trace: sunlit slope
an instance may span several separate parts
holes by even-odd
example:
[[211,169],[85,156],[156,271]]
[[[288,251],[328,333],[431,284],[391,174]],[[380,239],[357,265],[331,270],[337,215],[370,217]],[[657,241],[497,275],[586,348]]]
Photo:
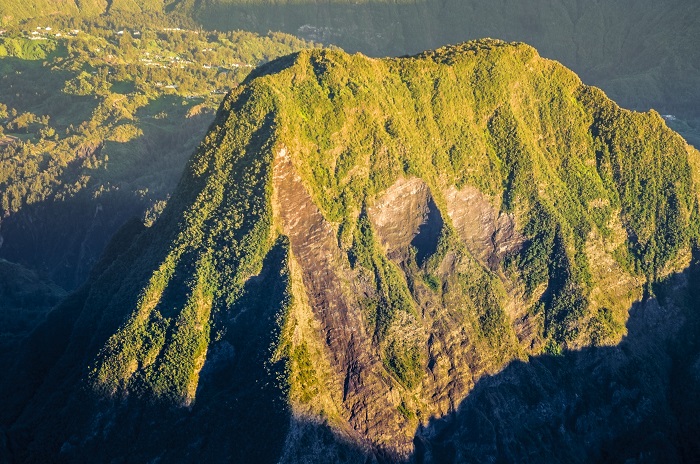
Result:
[[[311,452],[335,461],[343,452],[358,457],[381,449],[390,460],[409,456],[417,426],[452,411],[483,375],[497,372],[513,359],[620,342],[632,302],[654,293],[653,283],[687,267],[698,238],[698,154],[656,114],[625,111],[560,64],[540,58],[530,46],[485,40],[445,48],[408,58],[380,60],[328,50],[299,52],[259,68],[225,99],[207,136],[190,160],[177,189],[161,217],[149,229],[135,225],[119,234],[86,286],[60,306],[26,346],[20,374],[5,384],[11,399],[2,419],[21,442],[21,459],[40,460],[62,449],[66,459],[125,456],[141,461],[161,455],[170,460],[209,456],[213,459],[280,459],[303,462]],[[54,404],[75,411],[66,422],[57,411]],[[46,339],[52,323],[63,329]],[[171,436],[167,451],[162,450],[163,436]]]
[[7,24],[38,17],[59,15],[81,17],[90,17],[113,12],[129,12],[133,13],[150,12],[163,12],[169,2],[161,0],[32,0],[28,1],[16,0],[1,0],[0,5],[0,19]]
[[400,55],[446,44],[485,37],[522,41],[534,45],[543,56],[559,60],[590,82],[602,88],[624,107],[639,109],[655,108],[662,112],[697,116],[699,98],[697,80],[700,57],[696,44],[700,39],[700,3],[690,0],[592,2],[579,0],[539,0],[525,4],[501,0],[488,2],[453,0],[432,0],[403,2],[383,1],[353,2],[290,1],[286,2],[221,0],[190,4],[184,3],[178,7],[212,29],[239,28],[261,31],[280,30],[339,45],[349,51],[357,50],[374,55]]

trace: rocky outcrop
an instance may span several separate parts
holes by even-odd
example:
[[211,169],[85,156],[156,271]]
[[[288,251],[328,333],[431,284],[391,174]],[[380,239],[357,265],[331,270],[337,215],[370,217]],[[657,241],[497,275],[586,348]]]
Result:
[[493,270],[497,270],[506,256],[516,253],[520,250],[525,239],[515,223],[515,218],[513,214],[500,211],[500,207],[495,207],[490,199],[474,187],[467,186],[460,190],[455,187],[449,187],[445,193],[448,213],[457,232],[464,241],[472,254],[483,264]]
[[426,258],[435,253],[444,223],[440,212],[436,205],[428,187],[425,182],[418,178],[409,179],[401,178],[380,195],[374,206],[368,209],[369,216],[376,230],[379,240],[390,258],[398,260],[406,256],[409,246],[414,246],[417,263],[422,264]]
[[[391,402],[391,384],[376,373],[383,370],[381,361],[372,347],[372,336],[367,330],[358,297],[368,290],[355,282],[347,257],[338,246],[334,228],[326,221],[308,193],[293,165],[290,154],[286,148],[282,148],[275,157],[274,172],[275,210],[279,212],[282,233],[289,237],[291,253],[301,269],[304,290],[315,320],[319,322],[320,338],[325,341],[324,352],[328,354],[334,374],[336,393],[342,391],[342,405],[341,410],[344,417],[356,431],[362,431],[374,441],[385,444],[394,443],[399,433],[396,405]],[[410,450],[409,443],[405,443],[398,449],[406,453]]]

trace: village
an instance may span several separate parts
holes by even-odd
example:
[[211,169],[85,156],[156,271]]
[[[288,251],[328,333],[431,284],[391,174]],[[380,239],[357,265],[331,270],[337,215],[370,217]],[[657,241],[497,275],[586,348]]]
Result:
[[[139,61],[149,67],[157,67],[163,69],[193,67],[225,73],[242,68],[252,68],[253,64],[241,61],[231,61],[225,62],[217,52],[226,47],[219,43],[197,38],[196,43],[204,43],[208,46],[200,47],[197,51],[202,53],[196,61],[193,55],[197,55],[192,49],[188,50],[190,56],[186,56],[164,49],[159,52],[148,50],[162,48],[150,46],[138,48],[142,51]],[[33,41],[45,41],[49,40],[62,41],[78,38],[87,34],[79,29],[69,29],[55,28],[51,26],[37,26],[32,29],[22,29],[11,32],[13,36]],[[109,40],[115,47],[121,47],[123,39],[137,43],[142,39],[142,32],[138,30],[119,29],[110,31]],[[183,29],[178,27],[164,27],[151,32],[162,35],[162,42],[166,43],[172,34],[179,34],[199,36],[201,31]],[[9,30],[4,29],[0,31],[0,39],[10,36]],[[104,52],[104,58],[109,61],[114,58],[114,54]],[[177,87],[175,84],[165,85],[161,83],[160,88],[173,89]],[[97,54],[104,51],[95,47],[92,51]],[[155,42],[152,37],[151,42]]]

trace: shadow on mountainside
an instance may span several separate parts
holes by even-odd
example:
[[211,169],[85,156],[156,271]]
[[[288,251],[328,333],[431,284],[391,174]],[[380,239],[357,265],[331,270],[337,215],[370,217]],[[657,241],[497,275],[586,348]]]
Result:
[[10,216],[2,221],[3,245],[0,249],[0,257],[20,264],[55,282],[65,289],[72,290],[84,282],[114,233],[131,218],[140,214],[147,207],[132,194],[119,192],[110,193],[97,200],[90,198],[89,192],[80,192],[77,196],[63,200],[50,199],[24,207],[21,211]]
[[[190,407],[174,406],[133,394],[127,397],[99,398],[82,387],[80,365],[91,355],[64,348],[34,350],[25,367],[38,370],[37,363],[48,362],[53,375],[28,376],[27,387],[48,377],[55,379],[35,391],[33,399],[4,419],[0,433],[0,458],[11,456],[14,462],[178,462],[387,463],[401,461],[386,450],[374,450],[353,431],[337,431],[322,420],[299,418],[288,408],[283,386],[284,364],[268,362],[279,331],[279,311],[288,299],[286,265],[288,246],[282,238],[268,253],[259,275],[249,279],[239,301],[219,314],[215,339],[202,371],[195,401]],[[653,288],[656,296],[631,307],[627,337],[615,347],[593,347],[556,356],[545,355],[511,363],[498,374],[480,379],[456,411],[417,430],[410,462],[697,462],[700,452],[697,438],[700,428],[700,352],[697,310],[700,299],[700,268],[697,255],[685,272],[672,276]],[[135,224],[132,231],[123,231],[111,248],[118,249],[141,234],[142,226]],[[109,269],[118,258],[112,257],[92,271],[112,278],[120,269]],[[61,324],[48,326],[43,330],[65,330],[67,338],[74,329],[67,314]],[[71,354],[68,360],[46,361],[54,352]],[[65,302],[63,312],[71,312],[70,300],[80,300],[80,291]]]
[[[40,376],[27,374],[24,384],[34,398],[21,400],[20,409],[4,413],[16,417],[5,431],[8,438],[3,444],[3,431],[0,427],[0,455],[11,453],[14,462],[150,462],[154,460],[169,462],[275,462],[281,453],[290,420],[283,389],[279,387],[283,365],[266,362],[277,335],[279,311],[286,297],[286,278],[281,275],[286,257],[286,247],[279,242],[266,256],[263,273],[249,280],[240,299],[226,314],[235,315],[235,324],[220,320],[222,331],[201,373],[196,402],[187,408],[135,394],[105,398],[90,392],[82,382],[80,366],[86,356],[63,347],[55,349],[59,356]],[[58,310],[72,312],[70,298]],[[30,353],[52,354],[41,348],[34,346]],[[65,375],[56,375],[56,369],[66,367]],[[58,323],[69,324],[70,314]],[[72,299],[79,300],[82,289]]]
[[415,451],[411,461],[416,463],[525,462],[700,462],[700,418],[700,361],[698,311],[700,304],[700,272],[697,253],[690,267],[682,273],[671,276],[654,287],[655,297],[633,304],[627,325],[628,334],[618,346],[585,348],[579,351],[568,351],[558,356],[546,355],[531,357],[528,362],[514,361],[497,374],[482,378],[455,412],[445,417],[431,420],[427,426],[418,428],[414,441]]
[[[0,257],[22,265],[55,282],[68,291],[74,290],[84,283],[110,239],[130,218],[152,214],[149,209],[165,201],[174,190],[190,157],[205,136],[214,116],[206,110],[196,114],[190,114],[197,101],[173,95],[163,95],[137,110],[132,124],[106,122],[111,134],[70,136],[70,147],[59,144],[58,148],[37,165],[35,174],[11,178],[4,185],[0,181],[0,194],[4,188],[22,193],[21,206],[14,206],[12,212],[0,212]],[[71,107],[65,101],[46,99],[54,104]],[[77,126],[82,117],[74,116],[68,122]],[[116,137],[120,128],[127,134]],[[25,108],[35,109],[27,102]],[[90,122],[90,110],[85,117]],[[36,183],[29,182],[36,176]],[[60,166],[59,160],[66,163]]]

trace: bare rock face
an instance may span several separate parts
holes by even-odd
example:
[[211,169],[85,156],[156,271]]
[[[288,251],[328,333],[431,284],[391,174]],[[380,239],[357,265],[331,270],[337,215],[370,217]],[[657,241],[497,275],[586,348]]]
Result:
[[[405,435],[398,427],[396,404],[391,403],[391,385],[376,374],[383,370],[381,361],[372,347],[372,337],[366,329],[367,325],[358,302],[358,294],[350,291],[356,284],[353,279],[357,274],[351,270],[347,257],[338,246],[334,228],[326,221],[306,190],[286,148],[281,148],[275,159],[274,168],[275,210],[279,211],[282,233],[289,237],[291,252],[301,268],[303,283],[308,303],[319,326],[320,336],[325,342],[325,350],[329,355],[335,379],[337,390],[342,391],[342,418],[349,422],[354,430],[376,442],[389,444],[399,436]],[[409,450],[408,436],[404,436],[401,443],[394,442],[394,452],[407,454]]]
[[[318,339],[331,364],[332,376],[326,391],[340,403],[339,416],[357,434],[395,457],[408,457],[413,448],[413,431],[422,418],[445,414],[452,410],[483,372],[493,369],[499,359],[513,356],[515,335],[504,333],[501,347],[489,347],[472,326],[477,323],[459,309],[464,294],[460,282],[450,280],[443,297],[418,280],[426,260],[436,253],[446,225],[427,184],[421,178],[401,178],[380,194],[367,213],[381,248],[389,260],[387,265],[401,270],[412,283],[418,317],[400,312],[381,338],[372,328],[365,305],[382,299],[381,280],[378,284],[363,268],[353,268],[346,253],[338,246],[336,228],[324,218],[305,187],[287,148],[283,147],[277,153],[274,164],[273,210],[278,214],[281,232],[290,239],[290,252],[301,271],[304,296],[312,313]],[[427,344],[427,353],[419,384],[407,388],[388,366],[391,362],[384,347],[414,339],[421,345]],[[461,271],[476,276],[473,266],[479,266],[469,255],[459,257],[449,251],[435,266],[448,274]],[[481,214],[486,203],[482,202],[466,212],[478,216],[471,220],[475,227],[496,231],[498,223],[481,222],[495,217]],[[475,241],[464,241],[471,253]],[[493,244],[487,252],[496,257]],[[466,221],[465,213],[458,217]],[[505,319],[497,324],[508,324]],[[503,221],[512,228],[512,222]]]
[[466,186],[460,190],[451,185],[445,192],[448,213],[457,232],[464,241],[472,254],[483,264],[493,270],[497,269],[506,255],[518,252],[526,238],[517,229],[514,214],[501,212],[498,207],[493,205],[493,201],[474,187]]
[[401,178],[385,191],[368,211],[382,244],[390,253],[407,248],[424,222],[428,212],[428,202],[430,195],[427,185],[419,178],[406,179]]
[[416,259],[419,264],[436,251],[439,238],[444,224],[441,213],[436,205],[427,185],[419,178],[400,178],[380,196],[374,206],[368,209],[369,216],[377,232],[379,238],[389,257],[393,259],[398,259],[408,251],[409,246],[415,247]]

